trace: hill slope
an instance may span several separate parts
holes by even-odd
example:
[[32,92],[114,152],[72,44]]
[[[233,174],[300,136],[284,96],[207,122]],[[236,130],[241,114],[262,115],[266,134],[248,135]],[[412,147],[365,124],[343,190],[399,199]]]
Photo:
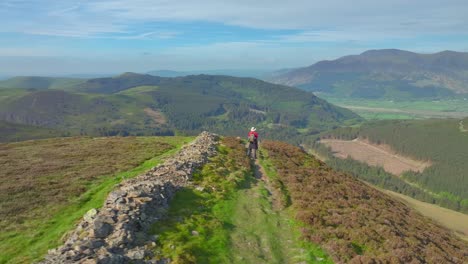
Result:
[[329,133],[324,137],[329,137],[350,140],[358,138],[366,140],[374,144],[389,146],[396,153],[422,161],[428,161],[430,166],[421,172],[405,172],[400,179],[387,174],[382,171],[378,173],[373,169],[364,168],[362,164],[349,160],[333,160],[334,167],[347,171],[353,172],[362,176],[368,175],[364,178],[372,183],[391,190],[402,193],[423,201],[433,203],[466,213],[468,212],[468,194],[467,190],[468,182],[468,166],[466,162],[466,150],[468,146],[468,134],[464,130],[464,124],[468,119],[462,120],[434,120],[420,120],[382,121],[369,123],[358,128],[342,128]]
[[0,214],[0,263],[29,263],[46,253],[48,249],[59,245],[61,238],[87,210],[101,205],[108,193],[123,179],[133,177],[154,166],[160,162],[163,154],[171,153],[191,139],[180,137],[120,137],[100,138],[76,137],[26,141],[17,143],[0,144]]
[[[163,164],[118,185],[123,175],[111,177],[101,175],[131,168],[145,158],[157,156],[174,147],[173,143],[184,139],[162,138],[76,138],[45,140],[0,145],[1,150],[0,161],[7,159],[12,163],[0,184],[6,199],[1,200],[3,213],[9,218],[2,218],[2,227],[9,232],[0,234],[0,261],[10,263],[31,262],[47,252],[48,247],[64,244],[56,250],[50,251],[44,263],[80,263],[86,259],[148,263],[170,260],[181,263],[339,263],[465,263],[468,258],[468,245],[449,232],[400,203],[348,175],[336,172],[298,148],[281,142],[264,141],[259,164],[249,161],[242,142],[234,137],[218,138],[210,133],[203,133],[193,142],[168,158]],[[67,243],[58,240],[71,226],[70,221],[89,210],[91,205],[95,210],[88,211],[75,229],[66,236]],[[47,160],[43,165],[29,166],[31,171],[22,170],[26,164],[38,162],[38,156]],[[26,203],[30,194],[40,198],[37,203]],[[29,154],[25,163],[14,157]],[[27,193],[21,192],[29,183],[33,188]],[[52,155],[61,159],[60,164],[48,158]],[[69,199],[69,196],[84,194],[80,199]],[[44,230],[44,216],[51,219]],[[124,157],[130,152],[134,154],[128,162]],[[81,148],[71,156],[69,149]],[[6,198],[16,196],[21,203]],[[114,155],[118,158],[109,162],[105,161]],[[75,166],[84,162],[89,166]],[[76,213],[69,217],[70,210]],[[54,188],[41,188],[46,185]]]
[[335,172],[323,163],[308,155],[297,147],[278,142],[266,142],[262,145],[268,152],[268,156],[279,176],[280,183],[285,187],[294,207],[297,211],[296,218],[305,223],[303,234],[306,239],[320,244],[338,263],[465,263],[468,259],[468,247],[466,242],[461,241],[452,234],[428,219],[416,213],[405,205],[374,189],[348,175]]
[[268,80],[272,82],[299,87],[310,91],[323,93],[339,97],[404,99],[417,98],[431,98],[444,97],[468,93],[468,79],[467,75],[468,69],[468,53],[462,52],[445,51],[433,54],[421,54],[400,50],[390,49],[386,50],[371,50],[358,55],[347,56],[331,61],[321,61],[307,67],[280,72]]
[[167,78],[131,73],[126,73],[112,78],[101,78],[88,80],[66,90],[49,90],[33,91],[8,89],[0,93],[4,95],[0,99],[0,119],[10,122],[54,128],[69,132],[73,135],[79,134],[98,135],[145,135],[164,134],[169,135],[178,132],[195,134],[205,129],[227,134],[243,134],[248,127],[257,126],[265,133],[275,138],[295,138],[336,126],[343,122],[352,123],[360,118],[348,110],[334,106],[308,92],[295,88],[267,83],[256,79],[203,75],[171,78]]
[[70,87],[74,86],[86,80],[85,79],[73,78],[46,77],[34,76],[22,76],[20,77],[14,77],[6,80],[0,81],[0,87],[9,88],[35,89],[39,90],[48,89],[66,89]]

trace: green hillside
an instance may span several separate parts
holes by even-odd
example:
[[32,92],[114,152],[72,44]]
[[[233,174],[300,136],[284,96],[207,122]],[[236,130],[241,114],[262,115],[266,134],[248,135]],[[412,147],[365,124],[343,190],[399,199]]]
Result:
[[[468,133],[464,132],[464,125],[457,119],[442,120],[433,119],[429,120],[383,121],[370,123],[357,128],[339,129],[326,135],[344,139],[365,138],[376,144],[388,144],[398,153],[421,160],[428,160],[433,164],[421,173],[408,172],[403,175],[403,181],[390,176],[382,171],[378,172],[362,168],[362,164],[348,160],[340,161],[336,159],[332,162],[342,169],[363,175],[368,174],[366,179],[373,183],[405,194],[421,200],[439,204],[446,207],[468,213],[468,195],[467,191],[468,181],[468,164],[466,160],[466,151],[468,147]],[[468,122],[465,118],[464,122]]]
[[85,79],[71,78],[48,77],[32,76],[21,76],[19,77],[14,77],[6,80],[0,81],[0,87],[9,88],[32,89],[42,90],[45,89],[67,89],[85,81]]
[[391,49],[370,50],[358,55],[345,56],[335,60],[318,62],[308,67],[279,72],[268,79],[273,82],[297,87],[318,93],[340,98],[388,99],[399,100],[439,98],[455,97],[460,94],[468,94],[468,89],[466,85],[468,68],[468,53],[447,51],[431,54],[420,54],[407,51]]
[[40,127],[19,124],[2,121],[0,121],[0,142],[8,142],[21,141],[31,139],[51,138],[54,137],[66,136],[67,134],[57,130]]
[[0,91],[0,119],[13,123],[38,126],[61,130],[71,135],[96,135],[100,136],[119,135],[172,135],[177,133],[195,134],[203,130],[208,130],[231,135],[242,134],[251,126],[257,126],[265,136],[297,141],[301,138],[345,123],[351,124],[361,119],[349,110],[334,106],[308,92],[295,88],[267,83],[256,79],[203,75],[172,78],[166,78],[130,73],[126,73],[115,77],[92,79],[63,90],[50,89],[37,91],[17,89],[8,89]]

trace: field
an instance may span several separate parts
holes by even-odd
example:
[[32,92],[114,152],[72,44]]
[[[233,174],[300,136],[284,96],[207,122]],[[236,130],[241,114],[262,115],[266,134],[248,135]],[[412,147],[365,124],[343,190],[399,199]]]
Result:
[[381,100],[357,99],[349,99],[323,96],[324,99],[334,104],[351,110],[364,118],[369,120],[382,119],[413,119],[436,118],[460,118],[468,117],[468,98],[435,100],[434,101],[426,100],[403,101]]
[[361,139],[356,139],[351,141],[328,139],[319,141],[332,149],[334,156],[345,159],[349,156],[356,160],[364,162],[372,166],[380,166],[384,168],[384,170],[398,176],[402,174],[403,172],[408,171],[422,172],[426,168],[430,166],[430,163],[416,160],[411,158],[396,154],[389,146],[372,144]]
[[0,263],[29,263],[59,244],[61,238],[87,210],[101,206],[108,192],[123,179],[133,177],[154,166],[161,161],[161,158],[176,150],[179,146],[191,139],[180,137],[118,137],[102,138],[76,137],[29,141],[17,143],[0,144],[0,213]]

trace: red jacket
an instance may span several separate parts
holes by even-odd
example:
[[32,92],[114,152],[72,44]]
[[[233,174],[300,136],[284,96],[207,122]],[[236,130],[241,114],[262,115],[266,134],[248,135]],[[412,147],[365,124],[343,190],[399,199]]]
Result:
[[251,131],[248,133],[248,137],[250,137],[251,134],[254,134],[255,138],[258,139],[258,133],[255,131]]

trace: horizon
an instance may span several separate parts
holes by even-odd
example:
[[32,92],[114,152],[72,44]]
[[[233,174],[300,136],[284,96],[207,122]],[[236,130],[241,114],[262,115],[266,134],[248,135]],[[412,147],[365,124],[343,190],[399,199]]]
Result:
[[4,21],[0,28],[0,77],[33,75],[46,76],[89,75],[111,75],[126,72],[146,73],[157,70],[189,71],[244,70],[268,71],[308,66],[322,60],[330,60],[375,49],[398,49],[421,53],[433,53],[449,50],[468,52],[468,2],[455,0],[445,2],[433,1],[393,1],[389,3],[379,3],[369,0],[363,0],[356,3],[342,3],[336,0],[320,3],[316,1],[297,1],[285,3],[280,1],[254,3],[234,1],[194,3],[189,1],[168,2],[140,0],[136,1],[116,0],[82,1],[77,3],[49,0],[38,3],[31,1],[6,0],[0,3],[0,13]]

